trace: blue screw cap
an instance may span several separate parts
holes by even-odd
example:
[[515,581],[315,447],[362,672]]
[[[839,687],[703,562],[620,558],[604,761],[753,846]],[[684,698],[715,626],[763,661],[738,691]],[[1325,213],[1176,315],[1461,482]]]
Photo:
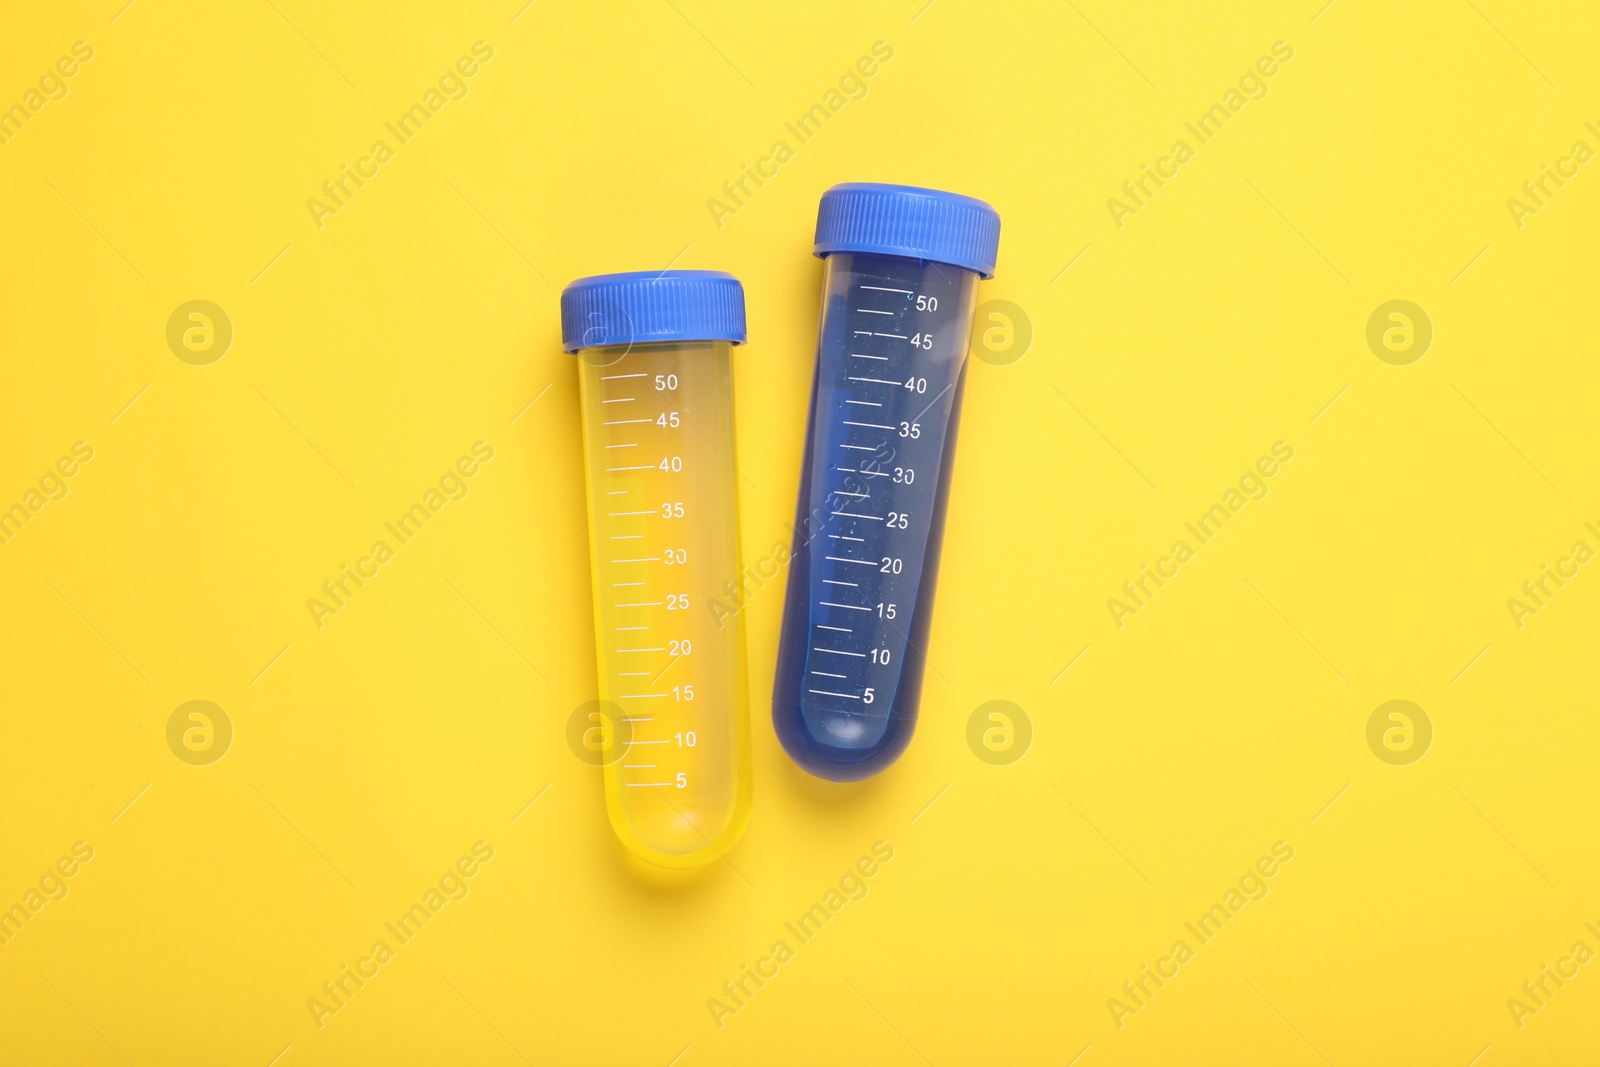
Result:
[[683,341],[728,341],[737,345],[747,341],[743,287],[736,277],[720,271],[673,270],[618,273],[582,278],[571,282],[561,293],[562,349],[569,353],[592,347]]
[[971,197],[919,187],[872,183],[843,183],[829,188],[820,201],[813,254],[822,257],[834,252],[860,252],[896,255],[950,264],[992,279],[997,257],[1000,227],[1000,216],[991,205]]

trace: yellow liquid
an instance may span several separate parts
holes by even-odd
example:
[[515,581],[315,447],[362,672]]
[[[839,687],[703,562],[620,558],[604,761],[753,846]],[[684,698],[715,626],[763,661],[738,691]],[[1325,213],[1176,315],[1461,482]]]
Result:
[[616,834],[631,851],[658,866],[691,867],[715,860],[738,840],[748,821],[751,802],[749,723],[743,616],[732,611],[740,579],[730,346],[722,341],[584,349],[579,362],[600,699],[614,740],[603,756],[607,812]]

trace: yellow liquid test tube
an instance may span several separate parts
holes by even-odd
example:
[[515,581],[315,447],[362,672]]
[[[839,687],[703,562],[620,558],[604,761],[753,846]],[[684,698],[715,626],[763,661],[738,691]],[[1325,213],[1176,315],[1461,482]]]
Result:
[[620,841],[636,855],[658,866],[686,869],[716,860],[739,839],[748,821],[752,797],[746,654],[742,615],[728,608],[741,579],[730,348],[745,341],[743,291],[737,280],[719,272],[671,271],[599,276],[573,282],[562,296],[564,347],[578,354],[600,700],[595,718],[604,739],[601,756],[608,817]]

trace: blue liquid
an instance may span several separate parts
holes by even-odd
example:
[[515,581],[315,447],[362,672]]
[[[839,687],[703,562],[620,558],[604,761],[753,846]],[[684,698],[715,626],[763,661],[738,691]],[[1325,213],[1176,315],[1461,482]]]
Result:
[[807,772],[836,782],[871,777],[892,763],[909,744],[917,717],[978,276],[955,267],[889,255],[836,253],[828,257],[824,310],[773,700],[775,730],[789,755]]

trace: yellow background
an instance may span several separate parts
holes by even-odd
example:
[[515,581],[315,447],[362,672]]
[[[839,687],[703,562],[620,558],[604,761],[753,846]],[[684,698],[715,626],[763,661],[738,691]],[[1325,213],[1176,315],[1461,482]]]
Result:
[[[1600,963],[1591,962],[1519,1030],[1505,1002],[1600,923],[1594,675],[1600,568],[1591,563],[1519,630],[1505,603],[1600,520],[1594,347],[1600,179],[1592,162],[1519,230],[1505,202],[1600,120],[1595,14],[1579,3],[1057,5],[537,1],[335,8],[299,0],[12,5],[0,43],[0,103],[16,101],[79,39],[95,56],[0,154],[6,240],[0,272],[0,502],[9,507],[79,439],[96,455],[0,554],[4,691],[0,905],[10,906],[80,839],[96,854],[0,954],[5,1062],[90,1064],[608,1063],[1567,1064],[1599,1057]],[[595,692],[575,367],[558,349],[558,291],[580,274],[673,266],[730,270],[747,286],[751,343],[735,356],[745,560],[763,557],[792,522],[822,270],[809,249],[819,193],[847,179],[916,183],[984,197],[1004,218],[998,275],[980,294],[1025,308],[1036,336],[1020,362],[971,365],[921,724],[906,757],[875,781],[843,788],[805,778],[776,745],[766,707],[783,596],[775,583],[748,606],[757,807],[730,861],[669,884],[626,863],[605,821],[598,777],[563,741],[568,715]],[[1120,630],[1105,603],[1279,439],[1296,458]],[[479,439],[496,457],[321,630],[305,604]],[[1117,228],[1105,204],[1280,39],[1295,57],[1144,209]],[[1296,856],[1143,1010],[1115,1025],[1107,1003],[1280,839]],[[316,1027],[306,1004],[480,839],[495,858],[337,1014]],[[320,230],[305,204],[480,39],[495,57]],[[880,839],[894,860],[720,1030],[706,1005]],[[895,58],[720,229],[705,204],[881,39]],[[1391,298],[1419,303],[1436,330],[1430,352],[1409,367],[1380,363],[1364,340],[1368,315]],[[1390,767],[1366,746],[1367,717],[1390,698],[1415,701],[1436,731],[1421,762]],[[224,307],[236,336],[219,363],[191,367],[167,348],[167,317],[197,297]],[[167,718],[192,698],[225,708],[236,735],[220,763],[191,767],[167,748]],[[1035,737],[1020,762],[992,767],[967,748],[968,715],[993,698],[1024,707]]]

